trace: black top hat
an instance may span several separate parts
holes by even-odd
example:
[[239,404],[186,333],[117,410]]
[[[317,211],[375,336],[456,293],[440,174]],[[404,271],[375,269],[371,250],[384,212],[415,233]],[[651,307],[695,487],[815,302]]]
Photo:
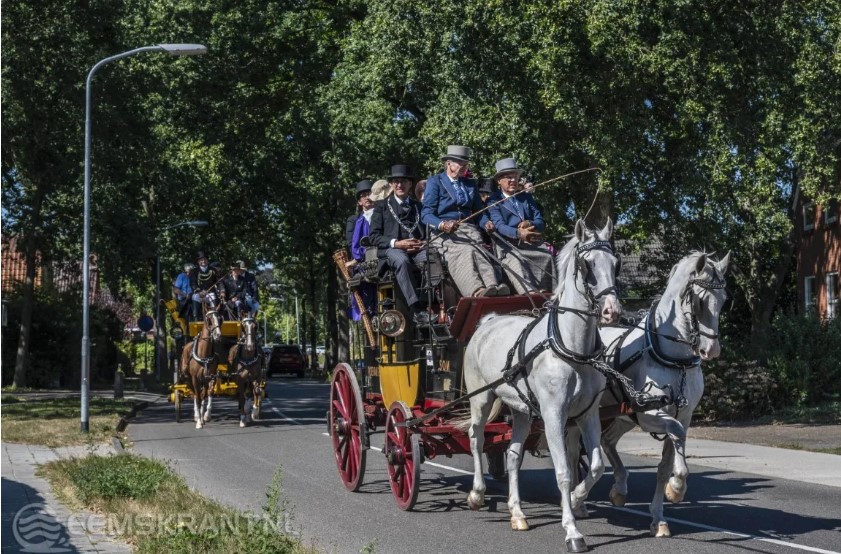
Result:
[[356,184],[356,195],[359,199],[360,194],[364,192],[369,192],[372,188],[373,184],[371,180],[367,179],[363,179]]
[[401,164],[391,166],[391,174],[386,178],[389,179],[406,178],[414,181],[415,179],[409,166]]
[[496,173],[493,178],[495,180],[499,178],[503,174],[507,173],[516,172],[518,176],[524,172],[524,170],[518,167],[514,158],[505,158],[498,160],[495,164]]
[[455,160],[463,162],[469,162],[473,155],[473,150],[468,147],[457,145],[449,145],[447,148],[447,152],[442,158],[442,160]]
[[479,180],[478,192],[481,193],[493,194],[496,190],[495,183],[494,179],[490,177],[484,177]]
[[204,251],[198,251],[197,254],[197,260],[204,259],[208,259],[208,257]]

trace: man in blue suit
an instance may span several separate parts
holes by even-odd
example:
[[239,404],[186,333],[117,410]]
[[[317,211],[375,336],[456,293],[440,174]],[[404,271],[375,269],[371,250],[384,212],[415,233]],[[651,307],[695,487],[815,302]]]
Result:
[[495,251],[513,286],[520,295],[531,291],[553,291],[555,282],[555,271],[554,258],[544,245],[543,236],[545,225],[540,211],[533,196],[526,192],[520,192],[519,179],[523,171],[513,158],[505,158],[496,162],[496,173],[494,177],[500,188],[489,200],[491,220],[498,234],[495,238]]
[[442,159],[445,163],[444,171],[427,179],[421,215],[422,223],[431,226],[444,254],[450,274],[462,296],[507,296],[511,292],[506,284],[500,284],[492,264],[482,246],[482,238],[477,224],[484,227],[488,219],[484,212],[480,220],[462,221],[484,207],[473,181],[465,177],[473,151],[465,146],[450,145]]

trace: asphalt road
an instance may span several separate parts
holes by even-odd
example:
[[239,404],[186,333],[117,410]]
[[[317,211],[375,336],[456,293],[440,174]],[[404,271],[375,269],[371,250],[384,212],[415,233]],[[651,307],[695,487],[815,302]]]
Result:
[[[365,483],[358,493],[347,492],[339,481],[324,418],[330,385],[278,376],[269,382],[270,398],[264,406],[264,420],[240,430],[233,399],[216,400],[213,421],[197,431],[186,408],[183,423],[175,424],[173,406],[164,402],[150,406],[133,419],[127,431],[137,453],[169,461],[190,485],[218,501],[246,510],[259,511],[276,467],[282,469],[284,498],[287,504],[287,528],[301,534],[306,543],[328,552],[358,552],[366,546],[385,553],[486,552],[565,552],[557,488],[548,458],[526,457],[521,476],[523,507],[532,528],[527,532],[511,532],[507,507],[507,484],[490,481],[485,508],[471,513],[464,502],[471,483],[471,457],[437,458],[423,465],[420,495],[413,512],[401,512],[394,503],[388,483],[384,456],[374,449],[368,451]],[[673,535],[671,539],[650,538],[648,504],[653,488],[656,459],[628,456],[624,458],[632,474],[627,506],[615,509],[606,501],[612,478],[608,470],[591,494],[590,517],[577,522],[590,547],[600,553],[697,553],[741,551],[779,553],[814,552],[841,552],[841,488],[729,471],[690,464],[689,489],[684,503],[665,506]],[[382,433],[372,438],[372,446],[382,447]]]

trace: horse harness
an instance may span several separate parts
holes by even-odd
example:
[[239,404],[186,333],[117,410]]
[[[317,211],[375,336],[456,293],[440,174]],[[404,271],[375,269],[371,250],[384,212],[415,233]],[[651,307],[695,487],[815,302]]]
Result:
[[[688,340],[657,332],[655,325],[655,314],[660,298],[655,299],[646,315],[644,324],[641,328],[644,332],[644,346],[625,360],[621,362],[621,348],[623,343],[633,330],[641,327],[633,325],[616,340],[616,346],[613,356],[613,370],[622,374],[642,357],[647,352],[659,365],[680,371],[680,384],[676,393],[670,384],[661,386],[653,382],[647,384],[643,390],[647,392],[656,386],[662,390],[669,389],[669,395],[660,397],[669,400],[662,405],[674,404],[678,412],[689,404],[685,394],[686,373],[688,369],[699,366],[701,362],[700,356],[691,356],[683,358],[671,358],[664,354],[655,335],[671,341],[688,345],[694,350],[698,347],[701,336],[715,340],[720,335],[703,332],[699,327],[697,312],[700,308],[700,297],[694,292],[693,284],[707,290],[723,289],[727,286],[724,280],[715,276],[714,280],[691,279],[680,296],[683,301],[689,300],[689,312],[683,312],[690,326],[690,335]],[[614,389],[610,387],[610,391],[617,403],[632,398],[619,398]]]
[[[192,359],[203,367],[205,376],[207,378],[209,371],[209,365],[216,357],[215,351],[211,356],[204,358],[198,356],[197,349],[198,344],[201,339],[200,335],[193,341],[193,345],[191,349],[191,355]],[[214,329],[209,329],[207,340],[212,342],[211,334]],[[211,310],[205,313],[205,320],[209,314],[216,314],[216,310]],[[205,321],[205,327],[207,324]]]

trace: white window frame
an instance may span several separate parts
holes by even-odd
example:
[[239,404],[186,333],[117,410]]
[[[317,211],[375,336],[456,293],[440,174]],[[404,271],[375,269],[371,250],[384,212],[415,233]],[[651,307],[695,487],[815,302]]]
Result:
[[804,309],[807,314],[813,313],[816,308],[817,300],[817,296],[815,286],[816,279],[814,275],[804,277]]
[[[803,211],[802,215],[803,221],[803,231],[809,231],[815,229],[815,213],[816,207],[813,201],[803,205]],[[810,212],[811,210],[811,217],[807,217]]]
[[826,205],[823,211],[824,219],[824,224],[828,225],[837,221],[838,219],[837,211],[838,209],[838,199],[831,199]]
[[839,302],[839,272],[832,272],[827,274],[825,279],[826,291],[826,302],[827,308],[826,315],[827,319],[832,319],[839,315],[839,306],[841,306]]

